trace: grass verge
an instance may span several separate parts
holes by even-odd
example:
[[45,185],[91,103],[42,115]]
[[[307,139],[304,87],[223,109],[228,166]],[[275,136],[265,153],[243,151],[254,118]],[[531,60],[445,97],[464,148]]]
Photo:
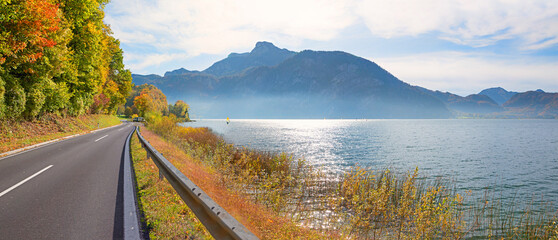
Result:
[[539,212],[528,208],[514,209],[500,205],[497,199],[491,198],[495,193],[490,193],[479,202],[474,202],[480,198],[474,196],[465,198],[455,191],[448,181],[434,180],[418,175],[418,169],[406,174],[394,174],[388,170],[380,171],[356,168],[341,175],[331,176],[311,167],[304,161],[285,154],[270,153],[235,147],[205,128],[178,127],[172,117],[163,117],[155,121],[150,121],[150,131],[143,130],[142,134],[180,170],[203,189],[217,202],[248,228],[262,239],[340,239],[456,239],[469,238],[554,239],[558,238],[557,211],[551,208]]
[[[248,197],[228,188],[220,174],[212,167],[203,163],[187,154],[184,150],[142,127],[142,135],[176,167],[201,188],[216,202],[251,231],[262,239],[326,239],[326,235],[301,226],[287,217],[283,216],[252,200]],[[168,199],[181,200],[169,204],[173,205],[180,201],[182,207],[187,208],[180,198],[166,181],[159,181],[157,167],[149,160],[143,165],[136,162],[136,155],[134,155],[134,164],[138,181],[139,194],[145,213],[147,224],[151,231],[150,235],[156,238],[167,239],[175,238],[176,231],[168,231],[164,230],[175,223],[167,220],[170,216],[185,218],[184,215],[193,216],[189,211],[185,212],[177,207],[169,207],[160,201]],[[159,184],[164,185],[164,190],[144,190],[145,187],[140,185],[140,176],[145,175],[147,171],[153,171],[150,185]],[[180,231],[184,232],[184,236],[200,234],[206,234],[196,232],[191,223],[183,223]],[[166,194],[167,190],[173,193],[173,197],[158,197],[158,194]],[[145,153],[142,149],[138,154],[140,158],[145,158]],[[198,220],[194,218],[189,218],[194,224],[198,224]],[[153,210],[147,210],[149,205],[153,206]],[[173,210],[161,214],[167,209]],[[145,195],[149,191],[150,195]],[[180,227],[180,223],[175,226]]]
[[46,114],[41,117],[31,121],[22,121],[8,120],[0,121],[0,153],[1,153],[55,139],[89,131],[96,129],[107,127],[119,124],[120,120],[116,116],[110,115],[84,115],[76,117],[63,117],[53,114]]
[[146,224],[147,230],[151,239],[211,239],[210,235],[204,227],[186,205],[182,201],[180,197],[174,190],[166,180],[159,180],[158,170],[155,164],[151,160],[146,158],[146,152],[142,147],[136,134],[131,139],[131,153],[133,161],[137,184],[138,202],[145,218],[143,220]]

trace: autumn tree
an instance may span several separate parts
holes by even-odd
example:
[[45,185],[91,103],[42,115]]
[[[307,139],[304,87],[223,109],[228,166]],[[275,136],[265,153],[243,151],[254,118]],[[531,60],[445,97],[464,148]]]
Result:
[[18,117],[24,114],[29,117],[33,117],[40,112],[47,98],[42,88],[49,87],[54,88],[49,81],[55,73],[44,66],[45,53],[55,61],[60,60],[56,55],[60,48],[54,48],[59,42],[65,40],[58,36],[63,31],[61,23],[61,14],[57,5],[53,1],[43,0],[0,0],[0,7],[0,117]]
[[159,89],[152,85],[145,84],[139,86],[136,90],[137,95],[133,96],[133,107],[137,108],[140,116],[145,116],[149,112],[153,112],[160,113],[163,115],[167,115],[168,112],[166,96]]
[[134,105],[139,111],[139,115],[141,116],[145,116],[145,113],[152,111],[154,111],[155,107],[154,109],[153,99],[147,94],[139,94],[141,95],[135,97],[134,100]]
[[179,118],[183,118],[187,120],[189,120],[189,112],[188,114],[189,109],[189,105],[183,101],[181,100],[177,100],[174,105],[169,105],[169,112]]
[[103,23],[105,0],[0,0],[0,119],[24,117],[30,119],[46,112],[68,113],[72,115],[78,115],[87,112],[113,114],[125,101],[131,90],[131,72],[124,68],[122,51],[118,40],[112,37],[110,27]]

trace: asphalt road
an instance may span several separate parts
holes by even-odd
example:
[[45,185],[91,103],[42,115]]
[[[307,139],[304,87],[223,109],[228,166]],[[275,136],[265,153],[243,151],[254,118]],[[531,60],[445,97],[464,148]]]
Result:
[[123,157],[126,138],[134,128],[132,124],[127,123],[115,127],[76,137],[12,156],[0,159],[0,239],[123,239]]

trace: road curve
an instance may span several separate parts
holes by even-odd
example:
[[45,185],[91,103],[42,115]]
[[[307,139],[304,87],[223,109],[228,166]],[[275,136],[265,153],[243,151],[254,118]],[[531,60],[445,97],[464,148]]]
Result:
[[126,123],[115,127],[80,136],[0,159],[0,239],[122,239],[124,234],[123,225],[123,170],[124,148],[127,137],[134,128],[132,124]]

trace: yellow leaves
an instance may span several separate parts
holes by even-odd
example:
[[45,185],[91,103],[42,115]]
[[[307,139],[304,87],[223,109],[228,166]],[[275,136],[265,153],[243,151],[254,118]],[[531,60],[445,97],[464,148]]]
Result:
[[134,98],[134,106],[140,111],[140,115],[142,115],[142,116],[147,112],[153,109],[153,101],[151,97],[147,94],[142,94]]

